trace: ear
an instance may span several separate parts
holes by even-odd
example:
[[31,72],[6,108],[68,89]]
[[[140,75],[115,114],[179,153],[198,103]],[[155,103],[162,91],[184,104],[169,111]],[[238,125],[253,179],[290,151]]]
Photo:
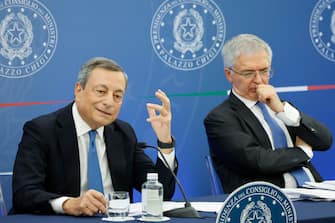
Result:
[[74,89],[74,93],[76,97],[77,95],[78,94],[83,90],[80,84],[81,83],[76,83]]
[[233,82],[232,78],[232,74],[233,75],[231,70],[227,67],[225,67],[224,70],[225,75],[227,80],[231,83]]

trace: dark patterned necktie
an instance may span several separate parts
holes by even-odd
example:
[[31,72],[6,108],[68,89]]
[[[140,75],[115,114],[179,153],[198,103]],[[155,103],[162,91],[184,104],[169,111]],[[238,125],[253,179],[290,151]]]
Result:
[[[270,115],[264,103],[259,102],[257,104],[260,109],[261,109],[264,118],[271,130],[275,149],[287,148],[287,142],[285,134],[283,130],[274,119]],[[307,174],[302,167],[301,167],[289,172],[292,174],[296,181],[298,186],[302,186],[306,181],[310,181],[310,180]]]

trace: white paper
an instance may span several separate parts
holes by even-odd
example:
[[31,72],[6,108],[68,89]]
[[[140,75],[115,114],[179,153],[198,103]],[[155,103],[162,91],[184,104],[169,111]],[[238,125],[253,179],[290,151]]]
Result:
[[303,186],[303,187],[308,188],[323,189],[327,190],[331,190],[335,191],[335,181],[325,181],[321,182],[306,182]]
[[[191,202],[192,207],[194,207],[196,211],[210,212],[214,212],[218,213],[220,210],[223,204],[223,202]],[[184,207],[185,203],[186,202],[179,202],[165,201],[167,202],[163,202],[163,211],[166,211],[177,208],[181,208]],[[138,203],[134,203],[130,204],[129,216],[140,216],[142,213],[142,205],[139,201]]]
[[[192,207],[196,209],[195,210],[199,211],[208,212],[214,212],[218,213],[220,210],[223,204],[223,202],[191,202]],[[184,207],[185,202],[172,202],[168,201],[170,202],[165,202],[163,203],[163,207],[164,211],[171,210],[171,209]]]
[[285,188],[281,190],[291,199],[294,200],[301,200],[303,199],[314,200],[321,201],[319,200],[326,201],[334,201],[335,199],[335,191],[322,189],[318,189],[298,188]]

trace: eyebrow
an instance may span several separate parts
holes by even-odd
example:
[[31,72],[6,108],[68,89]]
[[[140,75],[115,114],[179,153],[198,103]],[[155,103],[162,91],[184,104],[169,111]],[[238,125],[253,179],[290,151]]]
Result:
[[[103,87],[109,89],[110,89],[107,85],[103,84],[98,84],[94,86],[94,88],[99,87]],[[117,89],[114,91],[123,91],[123,89]]]
[[[271,67],[269,66],[259,69],[256,70],[263,70],[268,69]],[[253,69],[244,69],[241,71],[256,71]]]
[[119,92],[124,94],[125,91],[120,89],[118,89],[112,92]]

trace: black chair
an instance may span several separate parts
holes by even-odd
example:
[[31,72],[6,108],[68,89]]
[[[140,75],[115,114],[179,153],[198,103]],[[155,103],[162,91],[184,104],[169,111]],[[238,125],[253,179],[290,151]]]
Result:
[[220,181],[219,177],[218,177],[215,169],[214,168],[212,160],[210,156],[211,155],[207,155],[206,157],[205,155],[205,163],[208,170],[210,176],[211,190],[212,194],[215,195],[222,194],[224,193],[223,188]]

